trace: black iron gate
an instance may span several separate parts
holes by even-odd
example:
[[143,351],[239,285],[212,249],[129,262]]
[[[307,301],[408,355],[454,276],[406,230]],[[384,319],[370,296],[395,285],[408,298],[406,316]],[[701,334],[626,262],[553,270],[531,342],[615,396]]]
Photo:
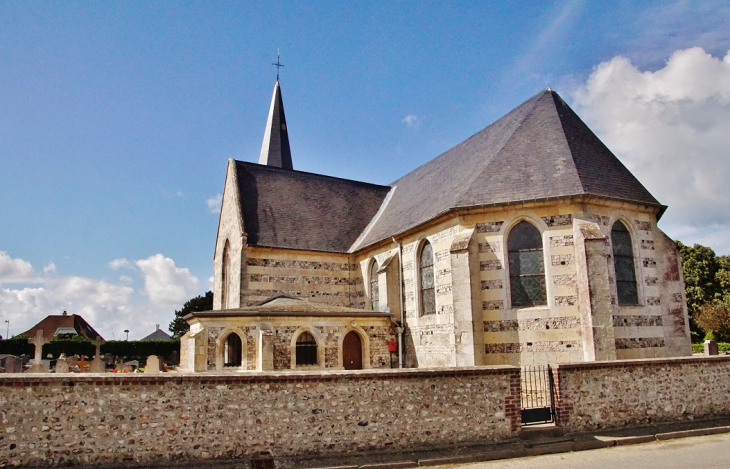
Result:
[[522,367],[521,372],[521,415],[522,425],[526,425],[544,423],[553,423],[555,420],[555,409],[554,384],[551,366],[530,366]]

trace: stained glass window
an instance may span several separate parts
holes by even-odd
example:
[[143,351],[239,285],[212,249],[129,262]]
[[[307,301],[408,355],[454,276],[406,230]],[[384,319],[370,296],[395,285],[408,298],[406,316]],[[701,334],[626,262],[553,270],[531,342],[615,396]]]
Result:
[[616,221],[612,227],[611,236],[615,270],[618,301],[619,305],[638,305],[638,294],[631,236],[625,225],[620,221]]
[[375,260],[372,264],[370,272],[370,289],[371,305],[371,309],[375,311],[379,311],[379,294],[378,271],[378,264]]
[[545,275],[541,233],[535,226],[525,221],[521,221],[512,228],[508,237],[508,256],[512,306],[534,306],[547,304],[546,296]]
[[303,332],[298,337],[296,343],[296,366],[307,365],[317,365],[317,344],[315,339],[311,333],[307,332]]
[[435,283],[434,272],[433,249],[430,243],[426,241],[422,248],[419,261],[421,289],[421,310],[423,315],[435,314],[436,310],[435,301]]

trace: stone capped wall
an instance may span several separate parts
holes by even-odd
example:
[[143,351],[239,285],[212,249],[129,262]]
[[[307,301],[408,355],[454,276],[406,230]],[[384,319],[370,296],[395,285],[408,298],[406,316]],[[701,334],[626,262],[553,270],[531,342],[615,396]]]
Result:
[[556,379],[556,391],[558,422],[568,432],[592,431],[597,429],[618,428],[651,424],[659,422],[672,422],[730,415],[730,357],[696,357],[566,364],[556,366],[553,372]]
[[90,375],[46,376],[6,375],[0,378],[0,461],[1,465],[136,464],[248,458],[261,451],[269,451],[277,458],[311,455],[329,455],[481,444],[512,438],[519,428],[519,369],[510,367],[486,367],[466,369],[362,371],[357,372],[190,375]]

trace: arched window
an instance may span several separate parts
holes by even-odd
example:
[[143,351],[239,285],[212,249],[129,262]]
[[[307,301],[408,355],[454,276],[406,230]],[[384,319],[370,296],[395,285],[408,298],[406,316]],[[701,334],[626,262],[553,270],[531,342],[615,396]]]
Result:
[[375,311],[379,311],[379,294],[378,271],[378,265],[377,261],[373,261],[370,272],[370,287],[371,309]]
[[311,332],[303,332],[298,336],[296,343],[296,366],[309,365],[317,365],[317,343]]
[[545,275],[542,240],[539,230],[527,221],[522,221],[513,227],[509,234],[507,241],[511,297],[512,306],[534,306],[547,304],[546,296]]
[[242,343],[240,337],[235,333],[230,333],[226,339],[224,347],[224,366],[229,367],[240,367],[242,362]]
[[433,249],[431,244],[426,240],[422,247],[419,262],[421,311],[423,315],[435,314],[436,310],[435,299],[435,283],[434,272]]
[[631,236],[626,226],[620,221],[616,221],[613,225],[611,233],[611,239],[613,250],[614,263],[616,278],[617,293],[619,305],[638,305],[638,294],[632,242]]
[[229,288],[228,286],[230,274],[230,254],[229,243],[227,240],[224,246],[223,255],[221,279],[221,309],[227,309],[229,306],[228,296],[229,292]]

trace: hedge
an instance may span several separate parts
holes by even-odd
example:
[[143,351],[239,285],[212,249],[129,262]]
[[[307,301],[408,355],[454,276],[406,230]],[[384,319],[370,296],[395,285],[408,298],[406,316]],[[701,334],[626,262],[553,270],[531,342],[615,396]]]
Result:
[[[180,339],[173,340],[135,341],[108,341],[101,345],[101,354],[108,353],[129,359],[135,359],[146,360],[147,356],[154,355],[169,358],[174,351],[180,352]],[[71,339],[54,339],[49,343],[44,345],[42,352],[44,359],[50,352],[56,359],[62,352],[68,356],[77,355],[83,355],[90,359],[95,355],[95,347],[89,340]],[[34,345],[28,343],[28,339],[20,336],[5,340],[0,340],[0,354],[9,354],[18,356],[24,354],[34,356]]]
[[[704,353],[704,343],[700,343],[698,344],[692,344],[693,353]],[[725,352],[729,352],[730,350],[730,343],[718,343],[718,348],[720,353]]]

